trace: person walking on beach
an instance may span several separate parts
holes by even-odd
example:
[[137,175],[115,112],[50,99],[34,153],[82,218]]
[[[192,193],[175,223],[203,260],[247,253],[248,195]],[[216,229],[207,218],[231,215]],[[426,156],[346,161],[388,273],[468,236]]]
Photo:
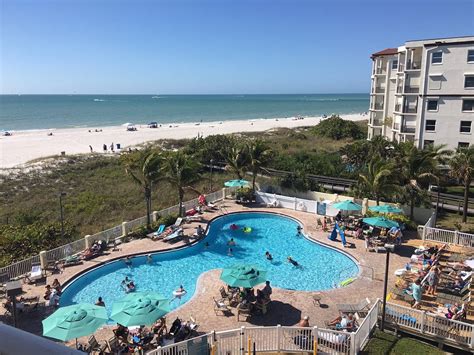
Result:
[[93,148],[90,144],[89,146],[91,154],[93,152]]
[[110,146],[110,149],[113,153],[114,151],[114,143],[112,142]]
[[107,152],[107,145],[105,144],[103,144],[103,149],[104,153]]

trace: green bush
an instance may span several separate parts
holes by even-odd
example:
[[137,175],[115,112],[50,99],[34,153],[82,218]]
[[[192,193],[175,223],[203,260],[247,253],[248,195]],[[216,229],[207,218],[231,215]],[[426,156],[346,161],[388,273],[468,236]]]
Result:
[[327,137],[335,140],[339,140],[345,138],[351,138],[355,140],[362,139],[366,137],[366,132],[361,129],[357,124],[352,121],[344,120],[338,115],[333,115],[327,119],[323,120],[316,126],[312,129],[314,133],[318,135],[323,137]]

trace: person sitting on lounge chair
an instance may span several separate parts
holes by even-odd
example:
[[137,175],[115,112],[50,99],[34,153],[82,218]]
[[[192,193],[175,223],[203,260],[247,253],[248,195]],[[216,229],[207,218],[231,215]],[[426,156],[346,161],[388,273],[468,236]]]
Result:
[[161,317],[163,318],[158,319],[152,326],[151,328],[152,332],[158,336],[158,338],[163,334],[167,333],[168,329],[167,328],[166,321],[166,317]]
[[354,331],[356,326],[354,317],[352,313],[347,314],[349,315],[342,314],[344,315],[338,317],[332,321],[327,324],[329,326],[333,326],[338,330],[346,330],[350,332]]
[[58,307],[59,305],[60,298],[56,291],[56,290],[53,289],[53,290],[47,303],[47,306],[51,306]]
[[43,297],[45,300],[49,300],[52,292],[51,287],[50,285],[46,285],[46,289]]
[[56,290],[59,295],[61,295],[62,290],[60,282],[59,283],[58,279],[54,279],[53,284],[52,282],[52,287]]
[[117,328],[113,329],[113,332],[117,338],[123,342],[127,343],[128,341],[128,336],[129,332],[128,328],[118,323],[117,326]]

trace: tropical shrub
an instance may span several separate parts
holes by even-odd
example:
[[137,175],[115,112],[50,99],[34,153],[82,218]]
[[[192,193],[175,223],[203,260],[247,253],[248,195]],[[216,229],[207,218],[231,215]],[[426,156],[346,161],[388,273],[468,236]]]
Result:
[[317,135],[330,138],[335,140],[339,140],[345,138],[350,138],[355,140],[362,139],[366,137],[366,132],[361,129],[357,124],[352,121],[344,120],[338,115],[332,115],[332,116],[322,121],[317,125],[313,128],[313,132]]

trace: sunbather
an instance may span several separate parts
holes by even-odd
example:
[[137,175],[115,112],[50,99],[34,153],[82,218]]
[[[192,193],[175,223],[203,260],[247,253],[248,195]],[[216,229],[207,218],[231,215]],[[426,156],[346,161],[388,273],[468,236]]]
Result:
[[342,316],[338,317],[332,321],[328,323],[329,326],[333,326],[337,329],[344,330],[346,330],[350,332],[354,331],[356,327],[356,322],[352,313],[350,313],[347,315],[343,314]]

